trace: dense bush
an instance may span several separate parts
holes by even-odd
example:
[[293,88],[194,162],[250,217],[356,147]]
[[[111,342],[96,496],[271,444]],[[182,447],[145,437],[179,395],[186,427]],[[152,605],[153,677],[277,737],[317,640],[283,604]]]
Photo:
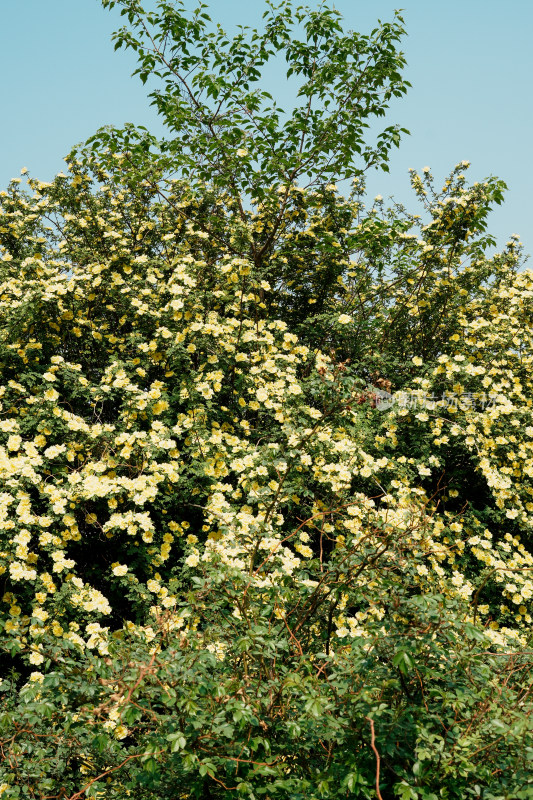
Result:
[[[533,571],[532,274],[520,269],[520,245],[513,237],[502,253],[488,257],[487,214],[505,187],[495,179],[468,186],[463,161],[438,192],[429,172],[412,173],[413,188],[423,205],[421,217],[377,199],[365,209],[363,170],[385,160],[400,131],[387,127],[374,148],[364,142],[364,121],[384,112],[389,97],[403,94],[400,17],[366,37],[344,34],[332,9],[269,8],[264,32],[228,38],[211,30],[203,10],[187,15],[179,5],[159,2],[157,12],[145,13],[135,0],[121,1],[130,25],[116,40],[138,50],[141,76],[160,75],[163,89],[153,96],[170,130],[170,140],[158,143],[143,129],[103,130],[68,158],[68,171],[50,183],[13,181],[0,196],[0,479],[2,682],[0,794],[3,798],[297,798],[530,798],[533,745],[530,686]],[[252,85],[276,49],[286,53],[289,72],[300,77],[303,106],[288,117]],[[332,181],[351,177],[352,193],[345,198]]]

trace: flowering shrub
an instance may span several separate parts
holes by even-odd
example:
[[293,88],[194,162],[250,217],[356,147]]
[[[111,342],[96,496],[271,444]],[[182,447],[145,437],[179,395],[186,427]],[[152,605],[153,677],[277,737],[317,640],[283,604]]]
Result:
[[[194,115],[169,89],[157,95],[159,109],[177,138],[158,145],[144,132],[104,130],[68,157],[68,171],[49,183],[14,180],[0,196],[0,433],[3,714],[0,718],[0,797],[272,797],[527,798],[533,746],[530,687],[533,569],[531,451],[533,278],[520,268],[520,245],[513,237],[501,254],[487,257],[486,216],[505,188],[495,178],[467,187],[464,161],[437,192],[430,172],[412,173],[413,188],[424,204],[424,218],[376,201],[370,210],[363,206],[364,181],[346,153],[356,131],[339,132],[324,111],[267,131],[272,140],[245,132],[266,97],[227,77],[250,51],[244,39],[208,38],[205,18],[161,1],[153,14],[126,0],[120,3],[131,25],[117,40],[139,50],[141,77],[160,65],[165,81],[192,68],[191,97],[222,95],[232,122],[209,129],[209,102]],[[285,46],[290,70],[304,78],[302,96],[327,100],[325,80],[364,44],[375,73],[368,91],[401,93],[400,20],[358,40],[342,35],[335,11],[310,12],[300,50],[288,34],[291,6],[269,10],[264,38],[253,32],[261,67],[274,44]],[[354,177],[353,193],[342,198],[325,166],[312,175],[297,137],[306,134],[320,159],[339,158],[335,175]],[[357,144],[366,166],[383,162],[399,131],[388,127],[377,148]],[[314,73],[308,57],[326,42],[333,55]],[[224,45],[234,61],[216,62],[218,84],[205,64]],[[180,144],[182,119],[202,133]],[[159,30],[149,50],[134,31]],[[206,47],[202,62],[186,50],[186,42]],[[192,171],[201,147],[207,160]],[[271,155],[286,140],[286,155]]]

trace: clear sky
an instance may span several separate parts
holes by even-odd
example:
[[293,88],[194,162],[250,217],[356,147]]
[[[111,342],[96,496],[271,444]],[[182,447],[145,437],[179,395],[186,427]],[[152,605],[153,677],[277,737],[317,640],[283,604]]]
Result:
[[[392,195],[415,211],[408,178],[408,168],[430,166],[439,182],[461,159],[471,160],[470,178],[473,182],[492,174],[504,179],[509,188],[504,206],[495,209],[489,225],[501,248],[511,233],[520,234],[527,252],[533,253],[532,207],[533,161],[531,150],[533,122],[533,0],[403,0],[402,6],[408,34],[403,46],[409,64],[404,75],[414,85],[407,97],[397,102],[389,115],[390,123],[397,122],[412,131],[390,161],[390,175],[375,173],[368,181],[370,194]],[[89,137],[100,125],[136,122],[161,132],[160,123],[147,101],[144,86],[130,75],[135,65],[133,53],[114,52],[110,36],[121,20],[116,12],[103,11],[99,0],[0,0],[0,68],[1,72],[0,179],[1,188],[25,166],[34,176],[47,181],[64,166],[63,159],[72,145]],[[378,18],[389,21],[400,3],[393,0],[335,0],[335,7],[344,14],[345,27],[369,33]],[[207,0],[211,16],[231,31],[236,24],[259,25],[264,0]],[[278,80],[268,87],[283,102],[283,82]]]

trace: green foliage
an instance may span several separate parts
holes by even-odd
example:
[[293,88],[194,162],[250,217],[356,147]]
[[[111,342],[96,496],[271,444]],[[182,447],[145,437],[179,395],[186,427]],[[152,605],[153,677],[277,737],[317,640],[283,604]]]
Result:
[[[502,253],[488,257],[487,215],[506,187],[494,177],[468,187],[463,161],[438,191],[429,172],[410,176],[424,216],[376,201],[365,209],[363,170],[385,164],[400,131],[389,126],[372,146],[365,139],[366,128],[407,85],[401,77],[401,17],[366,36],[343,32],[336,10],[267,4],[264,32],[242,30],[231,40],[209,20],[202,5],[189,14],[182,5],[160,2],[147,13],[136,0],[104,1],[104,6],[119,5],[130,26],[116,34],[116,44],[137,50],[140,79],[159,78],[162,86],[151,95],[171,133],[162,143],[135,127],[102,130],[68,157],[68,171],[49,183],[14,180],[0,198],[0,526],[1,625],[0,798],[280,798],[372,798],[520,800],[531,797],[533,738],[531,687],[533,371],[533,276],[521,268],[521,247],[513,237]],[[295,110],[283,112],[258,83],[268,60],[281,52],[297,85]],[[333,181],[354,178],[350,196],[342,196]]]
[[[441,595],[422,598],[403,586],[382,618],[370,617],[364,636],[339,647],[334,660],[324,652],[324,613],[312,593],[302,599],[301,586],[289,580],[282,589],[254,590],[248,581],[215,568],[198,585],[194,607],[182,609],[200,615],[204,634],[191,637],[166,614],[156,615],[150,647],[136,636],[125,634],[110,644],[107,658],[70,652],[57,644],[53,656],[57,666],[9,697],[3,716],[4,742],[9,735],[15,760],[10,772],[15,786],[61,787],[72,796],[84,787],[101,788],[110,797],[218,796],[271,797],[375,797],[376,762],[370,744],[372,719],[380,762],[382,796],[463,798],[473,789],[472,797],[526,797],[531,768],[531,726],[523,707],[530,665],[527,655],[492,653],[483,632],[460,620],[462,610]],[[375,571],[374,598],[363,587],[348,589],[350,603],[381,605],[388,564]],[[304,634],[271,613],[285,598],[291,606],[298,596],[300,616],[309,613]],[[229,612],[236,606],[244,609],[241,618]]]
[[[118,5],[130,24],[115,34],[115,46],[134,49],[140,62],[136,72],[145,83],[149,76],[159,78],[162,86],[149,94],[173,137],[163,143],[163,152],[175,159],[184,178],[205,181],[220,188],[228,188],[228,178],[232,196],[239,201],[244,193],[256,203],[266,198],[270,185],[287,187],[304,178],[311,183],[322,183],[325,177],[349,178],[371,165],[386,167],[390,148],[399,144],[401,129],[395,126],[385,128],[373,146],[365,142],[365,132],[374,117],[384,116],[390,98],[403,96],[408,86],[400,72],[406,62],[396,46],[404,32],[400,14],[396,14],[394,22],[381,24],[368,36],[342,30],[339,12],[324,5],[315,10],[286,1],[277,6],[269,1],[264,16],[264,31],[242,28],[232,40],[220,26],[213,26],[202,2],[189,14],[184,3],[158,2],[155,11],[146,13],[136,0],[103,0],[104,8]],[[287,65],[287,79],[294,75],[296,106],[287,114],[258,83],[270,60],[283,57]],[[109,141],[102,131],[97,136],[98,141]]]

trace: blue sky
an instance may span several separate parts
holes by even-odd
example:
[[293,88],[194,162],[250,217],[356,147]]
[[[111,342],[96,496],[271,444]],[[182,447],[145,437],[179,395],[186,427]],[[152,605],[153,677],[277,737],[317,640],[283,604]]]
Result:
[[[412,131],[390,160],[390,176],[380,172],[368,177],[369,194],[392,195],[414,211],[416,203],[409,186],[408,168],[430,166],[438,182],[462,159],[471,161],[470,180],[479,180],[494,174],[506,181],[509,188],[504,206],[496,208],[488,225],[502,247],[511,233],[519,233],[527,251],[533,253],[532,207],[533,161],[529,145],[533,123],[533,48],[533,2],[526,0],[446,0],[404,0],[403,4],[389,0],[335,0],[334,6],[344,14],[345,27],[368,33],[378,19],[391,20],[395,8],[402,7],[408,35],[403,44],[408,63],[405,75],[414,88],[391,108],[389,119]],[[0,133],[0,183],[2,187],[25,166],[33,175],[46,181],[63,168],[63,159],[72,145],[89,137],[100,125],[137,122],[157,132],[162,128],[139,80],[129,77],[135,65],[133,53],[114,52],[110,36],[119,23],[118,13],[103,10],[98,0],[3,0],[0,31],[1,106],[3,111]],[[208,2],[210,15],[230,30],[237,24],[259,25],[264,6],[262,0],[212,0]],[[268,87],[283,102],[283,82]]]

